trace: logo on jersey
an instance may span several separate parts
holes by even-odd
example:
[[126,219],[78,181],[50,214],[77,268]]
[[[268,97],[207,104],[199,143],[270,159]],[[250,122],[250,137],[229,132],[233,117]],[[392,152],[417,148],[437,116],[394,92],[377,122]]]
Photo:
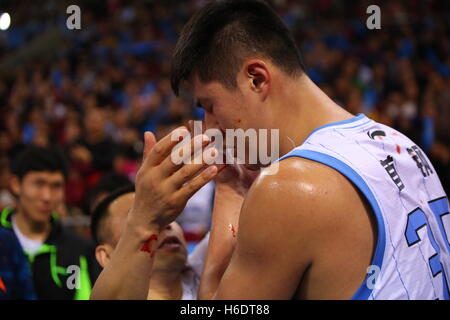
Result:
[[410,148],[406,148],[408,153],[415,162],[417,166],[420,170],[423,176],[426,177],[433,173],[431,167],[426,158],[421,151],[416,145],[415,145]]
[[385,160],[380,160],[381,165],[383,166],[393,181],[399,189],[399,191],[403,190],[405,187],[399,175],[398,174],[396,169],[394,165],[394,160],[392,156],[390,155],[389,154]]
[[383,137],[386,137],[386,133],[384,131],[380,130],[377,130],[370,132],[371,131],[367,132],[367,133],[369,137],[373,140],[375,140],[376,137],[379,137],[380,141],[381,139],[382,141]]

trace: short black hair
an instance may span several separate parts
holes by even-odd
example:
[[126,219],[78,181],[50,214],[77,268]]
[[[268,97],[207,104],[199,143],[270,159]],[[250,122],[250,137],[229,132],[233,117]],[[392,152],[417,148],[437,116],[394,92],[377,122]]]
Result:
[[104,199],[100,201],[93,211],[91,215],[91,233],[94,240],[97,244],[102,244],[108,242],[110,239],[110,232],[107,230],[105,230],[105,223],[110,213],[109,208],[112,202],[121,196],[126,194],[135,192],[135,188],[133,184],[129,184],[116,190],[110,194]]
[[113,172],[108,172],[103,175],[97,183],[92,189],[89,193],[86,199],[87,200],[86,205],[87,212],[89,212],[95,205],[98,197],[103,193],[110,194],[115,191],[125,186],[125,187],[131,184],[130,179],[125,175],[119,173]]
[[64,178],[67,178],[68,172],[67,165],[67,161],[62,150],[58,147],[49,146],[51,147],[29,146],[17,156],[16,160],[13,164],[13,173],[18,176],[21,181],[27,173],[34,171],[40,171],[59,172],[63,174]]
[[301,55],[289,30],[278,15],[265,2],[258,0],[224,0],[210,2],[196,13],[184,27],[176,45],[172,61],[171,84],[174,93],[178,95],[181,82],[194,74],[198,75],[202,82],[218,81],[229,89],[237,88],[236,75],[244,60],[253,57],[268,58],[275,65],[287,74],[293,77],[300,75],[305,69]]

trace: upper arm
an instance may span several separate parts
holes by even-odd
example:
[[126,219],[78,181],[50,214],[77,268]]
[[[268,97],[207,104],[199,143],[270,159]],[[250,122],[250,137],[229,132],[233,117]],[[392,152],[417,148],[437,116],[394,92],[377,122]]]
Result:
[[290,299],[294,296],[303,274],[313,260],[313,249],[314,227],[317,222],[312,213],[311,201],[317,201],[320,196],[315,190],[314,182],[305,177],[300,181],[296,165],[291,161],[285,161],[275,175],[262,175],[251,188],[243,205],[240,217],[236,248],[233,254],[229,265],[221,281],[215,299]]

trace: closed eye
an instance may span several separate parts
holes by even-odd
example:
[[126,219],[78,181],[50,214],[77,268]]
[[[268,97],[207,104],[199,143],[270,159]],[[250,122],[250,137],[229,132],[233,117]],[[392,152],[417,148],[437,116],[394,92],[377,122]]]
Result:
[[196,103],[196,107],[203,109],[204,109],[204,108],[200,102],[198,100]]
[[213,105],[213,101],[211,99],[207,98],[198,98],[198,100],[196,102],[196,106],[197,106],[202,109],[203,109],[208,112],[212,112]]

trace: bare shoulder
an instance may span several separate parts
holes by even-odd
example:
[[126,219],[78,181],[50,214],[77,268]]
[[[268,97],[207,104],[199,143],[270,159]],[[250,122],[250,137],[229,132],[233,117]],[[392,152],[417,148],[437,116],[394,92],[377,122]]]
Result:
[[270,168],[264,169],[249,191],[244,205],[258,206],[261,205],[268,206],[273,210],[284,212],[284,216],[290,217],[295,219],[296,216],[309,216],[312,212],[316,216],[322,218],[326,215],[336,216],[335,211],[343,207],[348,208],[349,202],[353,195],[358,197],[358,191],[347,178],[332,168],[317,162],[297,157],[292,157],[279,162],[276,172]]
[[[237,251],[245,262],[251,261],[253,266],[259,264],[293,275],[288,281],[296,281],[303,279],[296,290],[296,297],[316,299],[346,299],[351,297],[363,280],[367,267],[370,263],[376,237],[376,230],[370,208],[363,196],[353,184],[342,174],[330,167],[310,160],[293,157],[280,162],[277,172],[262,173],[252,186],[244,202],[240,216],[238,234]],[[266,261],[277,261],[270,264]]]
[[270,169],[268,175],[264,170],[252,186],[244,202],[241,214],[240,229],[250,227],[255,230],[268,232],[275,235],[291,234],[299,241],[306,245],[310,242],[316,242],[335,238],[336,233],[345,233],[344,229],[358,228],[363,224],[367,224],[367,214],[368,208],[363,197],[352,183],[341,174],[332,168],[317,162],[296,157],[283,160],[279,164],[276,173]]

